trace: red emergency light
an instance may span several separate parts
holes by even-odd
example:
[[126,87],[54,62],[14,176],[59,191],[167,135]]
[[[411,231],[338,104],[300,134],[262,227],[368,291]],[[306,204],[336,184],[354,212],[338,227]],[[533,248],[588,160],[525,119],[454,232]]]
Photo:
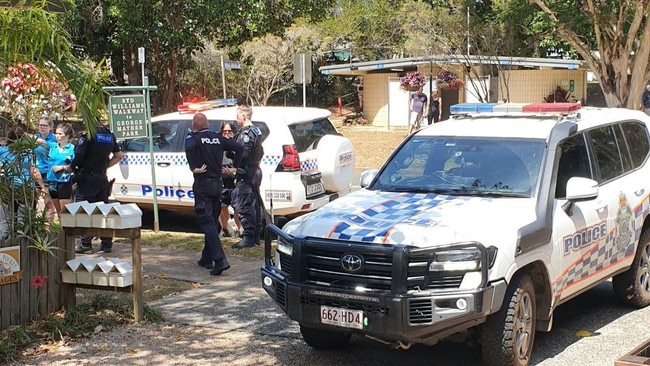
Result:
[[534,103],[523,106],[522,112],[537,113],[549,113],[553,112],[558,113],[567,113],[574,112],[581,109],[581,103],[563,102],[557,103]]

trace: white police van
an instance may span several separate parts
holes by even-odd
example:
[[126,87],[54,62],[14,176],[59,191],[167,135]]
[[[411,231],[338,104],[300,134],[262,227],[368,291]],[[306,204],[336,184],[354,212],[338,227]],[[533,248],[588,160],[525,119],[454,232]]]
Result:
[[[339,134],[329,119],[330,112],[324,109],[292,107],[265,107],[253,107],[252,122],[262,131],[264,154],[260,165],[263,175],[260,191],[266,210],[279,217],[285,216],[289,218],[314,210],[337,198],[350,192],[354,175],[355,155],[351,142]],[[157,203],[161,209],[192,211],[194,202],[192,188],[193,176],[188,166],[184,151],[185,138],[191,130],[191,122],[195,112],[200,111],[206,115],[212,130],[218,131],[223,121],[236,121],[236,106],[219,106],[227,102],[236,104],[236,100],[219,100],[205,103],[187,103],[179,106],[179,111],[158,116],[152,118],[154,148],[153,163],[155,171]],[[153,204],[154,189],[152,179],[148,138],[127,139],[120,142],[124,155],[120,163],[108,170],[109,179],[115,178],[112,198],[123,203],[135,203],[146,206]]]
[[405,348],[417,343],[431,345],[446,337],[462,335],[480,344],[486,365],[528,365],[537,331],[550,331],[555,308],[609,278],[619,302],[635,307],[650,305],[650,140],[648,129],[650,118],[640,111],[584,107],[574,103],[526,104],[463,104],[452,106],[453,118],[415,132],[402,143],[380,169],[363,173],[361,189],[316,211],[287,223],[282,229],[269,225],[269,230],[278,235],[278,241],[266,240],[266,258],[262,270],[263,288],[289,317],[299,323],[305,343],[316,348],[331,348],[345,345],[353,332]]

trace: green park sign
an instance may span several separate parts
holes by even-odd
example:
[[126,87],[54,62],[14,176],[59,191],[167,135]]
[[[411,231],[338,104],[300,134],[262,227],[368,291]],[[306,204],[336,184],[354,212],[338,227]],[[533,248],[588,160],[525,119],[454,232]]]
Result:
[[145,99],[144,95],[136,94],[132,95],[115,95],[110,97],[109,102],[109,112],[111,124],[111,130],[115,135],[117,139],[124,139],[143,138],[148,136],[147,131],[146,108]]

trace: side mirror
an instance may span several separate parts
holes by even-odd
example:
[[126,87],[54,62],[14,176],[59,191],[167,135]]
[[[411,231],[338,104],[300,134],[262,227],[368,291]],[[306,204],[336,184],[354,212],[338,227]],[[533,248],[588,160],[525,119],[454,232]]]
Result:
[[571,202],[575,202],[591,200],[597,198],[599,192],[598,183],[594,180],[588,178],[578,177],[573,177],[568,180],[566,190],[566,199]]
[[361,173],[360,180],[360,184],[361,188],[364,188],[368,186],[373,180],[377,174],[378,173],[378,169],[369,169],[371,170],[366,170]]

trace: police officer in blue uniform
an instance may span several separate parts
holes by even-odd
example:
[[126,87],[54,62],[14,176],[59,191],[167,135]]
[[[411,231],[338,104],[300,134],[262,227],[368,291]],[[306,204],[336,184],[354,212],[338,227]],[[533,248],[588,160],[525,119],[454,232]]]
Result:
[[207,117],[202,113],[198,113],[193,117],[192,124],[193,132],[186,137],[185,144],[185,152],[189,166],[194,176],[193,192],[195,213],[197,222],[204,234],[204,247],[198,265],[210,269],[210,275],[220,275],[230,267],[225,255],[219,236],[219,231],[217,224],[221,206],[222,176],[222,160],[224,151],[235,151],[233,167],[239,167],[243,152],[243,147],[232,139],[226,139],[221,134],[209,130]]
[[[71,170],[77,186],[75,201],[101,202],[108,203],[111,186],[107,178],[107,169],[120,161],[123,155],[113,133],[104,125],[100,123],[93,135],[89,136],[86,132],[82,133],[75,147],[75,156],[66,170]],[[81,243],[75,248],[77,253],[92,252],[91,236],[81,237]],[[101,237],[100,251],[107,253],[112,252],[112,237]]]
[[252,107],[245,105],[240,105],[237,111],[237,122],[240,128],[235,138],[244,148],[242,157],[241,168],[237,170],[236,181],[236,186],[232,194],[232,206],[237,210],[243,230],[242,240],[231,247],[235,249],[249,248],[259,244],[261,229],[261,203],[259,199],[259,188],[261,181],[261,171],[259,166],[263,153],[262,141],[263,137],[260,129],[252,124]]

